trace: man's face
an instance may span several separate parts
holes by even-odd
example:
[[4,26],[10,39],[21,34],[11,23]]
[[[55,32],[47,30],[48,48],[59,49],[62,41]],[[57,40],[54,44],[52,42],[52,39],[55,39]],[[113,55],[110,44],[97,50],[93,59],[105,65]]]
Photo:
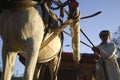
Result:
[[108,42],[110,38],[111,37],[107,34],[104,34],[100,36],[100,37],[103,43],[104,42]]

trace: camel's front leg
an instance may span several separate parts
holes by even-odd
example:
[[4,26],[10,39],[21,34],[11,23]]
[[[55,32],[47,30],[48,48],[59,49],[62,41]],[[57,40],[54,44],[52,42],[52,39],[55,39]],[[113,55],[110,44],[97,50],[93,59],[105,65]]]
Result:
[[39,80],[39,76],[41,71],[42,65],[42,64],[37,63],[36,66],[34,73],[33,80]]
[[37,39],[38,35],[36,38],[36,39],[31,38],[26,41],[27,45],[26,44],[27,50],[26,58],[25,65],[25,69],[24,76],[23,80],[33,80],[33,77],[36,65],[39,51],[41,42],[42,40]]
[[11,80],[12,74],[14,67],[14,65],[17,53],[8,51],[8,50],[3,44],[2,55],[3,67],[3,71],[1,80]]
[[55,80],[56,80],[57,80],[56,69],[56,67],[60,66],[58,65],[57,64],[58,60],[58,56],[57,56],[52,60],[50,61],[49,65],[51,77],[51,80],[54,80],[54,78],[55,76]]

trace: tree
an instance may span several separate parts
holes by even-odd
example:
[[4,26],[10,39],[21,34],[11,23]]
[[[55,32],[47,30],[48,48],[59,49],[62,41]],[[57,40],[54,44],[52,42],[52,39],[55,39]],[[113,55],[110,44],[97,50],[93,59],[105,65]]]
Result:
[[0,71],[1,73],[3,68],[2,67],[2,62],[0,62]]
[[113,33],[113,35],[111,39],[111,42],[114,42],[116,45],[117,49],[117,53],[116,53],[118,58],[119,56],[120,58],[120,25],[117,30]]

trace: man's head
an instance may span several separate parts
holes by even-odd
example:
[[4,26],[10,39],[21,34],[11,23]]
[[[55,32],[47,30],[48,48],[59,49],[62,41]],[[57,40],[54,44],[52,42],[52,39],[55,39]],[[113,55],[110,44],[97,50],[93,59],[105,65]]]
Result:
[[99,34],[99,36],[103,42],[108,42],[109,38],[110,40],[111,35],[109,30],[102,30]]

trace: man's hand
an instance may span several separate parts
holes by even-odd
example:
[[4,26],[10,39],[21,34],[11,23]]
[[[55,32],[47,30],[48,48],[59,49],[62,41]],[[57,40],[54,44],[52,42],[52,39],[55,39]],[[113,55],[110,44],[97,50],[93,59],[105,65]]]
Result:
[[98,47],[94,46],[93,47],[92,49],[95,53],[96,51],[97,56],[100,57],[100,49]]
[[98,47],[94,46],[92,49],[93,51],[98,53],[99,55],[100,53],[100,49]]

